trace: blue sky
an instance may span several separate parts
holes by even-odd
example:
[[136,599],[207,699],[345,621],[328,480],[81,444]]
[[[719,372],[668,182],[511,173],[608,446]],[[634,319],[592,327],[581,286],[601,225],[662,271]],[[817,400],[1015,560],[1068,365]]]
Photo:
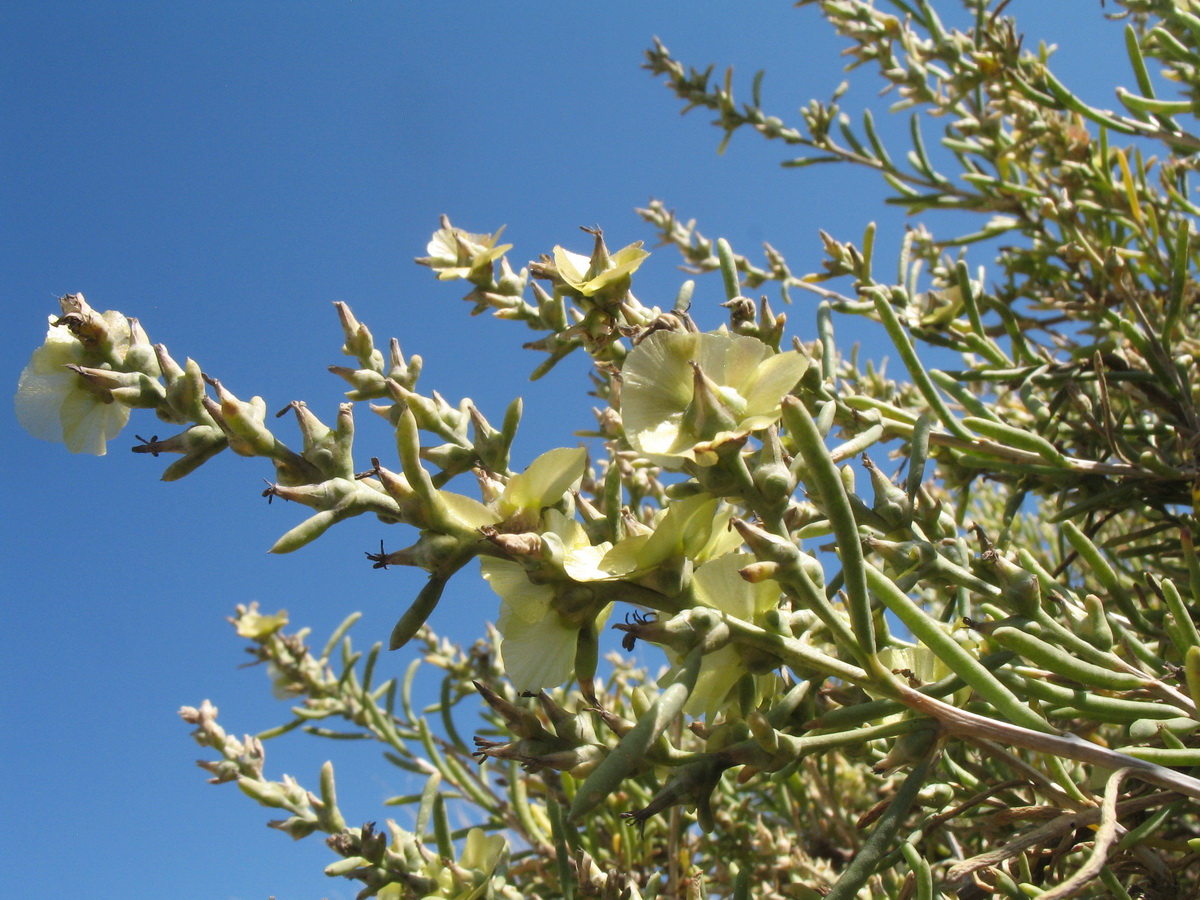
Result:
[[[515,4],[336,2],[85,3],[0,4],[0,172],[0,293],[10,324],[0,335],[0,358],[12,389],[61,293],[82,291],[94,306],[132,314],[179,359],[189,355],[241,397],[261,393],[272,412],[299,398],[330,420],[345,386],[324,368],[344,361],[332,300],[346,300],[382,343],[392,335],[426,360],[421,385],[454,401],[467,395],[496,422],[513,396],[524,395],[526,415],[516,454],[523,463],[592,424],[584,362],[570,359],[538,384],[526,380],[538,357],[520,349],[524,328],[468,316],[461,289],[414,265],[443,212],[469,231],[505,226],[515,264],[562,245],[586,253],[581,225],[602,225],[612,248],[655,237],[632,211],[654,196],[750,255],[769,239],[800,272],[819,267],[818,228],[855,241],[869,220],[880,221],[879,247],[890,254],[904,221],[880,205],[881,187],[858,173],[830,169],[780,170],[786,150],[740,133],[722,158],[705,113],[679,117],[677,101],[638,66],[654,34],[690,65],[734,65],[747,93],[754,70],[767,68],[763,103],[786,120],[811,97],[826,98],[841,78],[838,43],[813,11],[770,2]],[[333,856],[314,838],[296,845],[263,825],[272,816],[229,787],[211,788],[191,762],[200,754],[174,711],[212,698],[230,732],[257,731],[288,720],[261,670],[241,670],[242,647],[223,619],[236,603],[256,600],[325,636],[350,611],[365,612],[354,633],[362,647],[385,637],[422,580],[412,571],[371,571],[362,551],[407,537],[362,517],[287,558],[265,553],[302,511],[260,501],[265,464],[225,454],[180,483],[159,482],[163,461],[129,453],[134,434],[169,433],[152,415],[137,414],[105,458],[77,457],[22,433],[8,404],[0,410],[6,491],[4,653],[0,658],[0,740],[3,754],[0,895],[13,897],[352,898],[355,886],[320,874]],[[1030,46],[1043,39],[1063,45],[1058,71],[1091,102],[1113,106],[1112,85],[1130,82],[1119,30],[1093,2],[1014,0]],[[342,761],[338,786],[351,821],[385,818],[382,799],[411,788],[372,753],[291,734],[267,745],[267,770],[312,783],[326,754]],[[487,587],[464,572],[432,623],[458,639],[473,640],[497,606]],[[663,248],[642,267],[633,288],[643,302],[669,306],[681,278],[675,255]],[[357,459],[392,456],[390,438],[361,413]],[[863,71],[846,105],[886,107]],[[812,333],[813,307],[802,298],[788,314],[797,334]],[[715,308],[721,287],[709,278],[696,289],[696,309]],[[843,322],[838,336],[879,347],[856,322]],[[403,651],[380,662],[389,676],[405,669]]]

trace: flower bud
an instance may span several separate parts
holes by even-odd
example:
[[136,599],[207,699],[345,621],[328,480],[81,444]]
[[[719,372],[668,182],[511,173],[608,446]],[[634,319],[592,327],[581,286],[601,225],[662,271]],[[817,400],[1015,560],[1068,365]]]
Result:
[[980,557],[982,565],[993,570],[998,577],[998,582],[1003,591],[1002,598],[1011,611],[1023,616],[1033,616],[1041,605],[1041,587],[1036,575],[1010,560],[1002,553],[989,548]]
[[439,477],[447,480],[457,475],[470,470],[475,466],[478,458],[477,453],[472,449],[456,443],[446,443],[435,447],[422,447],[420,453],[421,458],[437,467],[440,471]]
[[387,396],[386,378],[383,374],[367,369],[355,369],[339,366],[329,366],[328,371],[346,380],[352,387],[351,391],[346,392],[346,397],[353,401],[381,399]]
[[924,572],[935,562],[938,556],[936,548],[928,542],[915,540],[898,542],[868,536],[863,540],[867,548],[878,553],[899,572],[907,572],[915,567],[917,572]]
[[552,551],[548,548],[541,535],[531,532],[512,534],[499,532],[492,528],[484,529],[484,537],[511,558],[520,562],[528,568],[540,568],[539,563],[552,558]]
[[123,361],[123,370],[140,372],[152,378],[157,378],[162,374],[156,354],[156,349],[151,343],[144,329],[136,318],[131,317],[127,319],[130,332],[130,344]]
[[735,516],[730,519],[731,523],[760,562],[774,562],[786,567],[794,566],[799,562],[800,552],[793,542],[782,538]]
[[767,430],[757,462],[751,472],[753,482],[763,497],[772,508],[782,509],[797,487],[797,480],[784,458],[784,451],[779,439],[777,425],[771,425]]
[[245,777],[239,777],[237,781],[238,787],[248,796],[265,806],[274,807],[280,807],[285,805],[287,799],[284,791],[278,783],[253,779]]
[[779,752],[779,734],[765,715],[755,710],[750,713],[747,718],[747,724],[754,739],[763,750],[772,755]]
[[537,305],[539,315],[547,328],[556,333],[560,333],[566,330],[568,326],[566,310],[566,304],[562,296],[553,295],[545,290],[539,283],[533,282],[531,286]]
[[555,736],[546,730],[537,714],[530,709],[516,705],[505,699],[488,686],[478,681],[472,681],[486,703],[504,719],[507,728],[515,737],[550,742],[555,741]]
[[361,870],[367,866],[367,860],[360,856],[352,856],[334,862],[326,866],[324,872],[327,876],[334,877],[353,877]]
[[579,742],[585,730],[587,736],[583,740],[595,742],[595,735],[590,720],[578,714],[570,712],[554,700],[543,688],[538,691],[536,697],[542,709],[558,736],[565,739]]
[[381,554],[377,557],[367,554],[371,559],[375,560],[374,568],[385,568],[389,565],[400,565],[418,567],[432,573],[440,570],[463,554],[461,539],[424,528],[414,544],[388,554]]
[[[177,480],[189,474],[228,446],[228,440],[223,431],[214,425],[196,425],[166,442],[157,445],[158,449],[166,449],[166,445],[177,440],[179,449],[174,451],[183,453],[183,457],[170,464],[164,471],[161,477],[165,481]],[[156,442],[151,442],[148,446],[133,447],[135,452],[150,452],[155,455]]]
[[423,361],[421,356],[414,354],[406,362],[397,339],[392,338],[389,343],[389,368],[387,372],[387,377],[412,390],[415,385],[423,366]]
[[309,836],[317,830],[318,822],[302,816],[292,816],[285,820],[272,820],[267,823],[269,827],[282,831],[294,840],[300,840]]
[[166,385],[166,405],[183,420],[206,425],[217,425],[208,412],[204,404],[206,393],[202,372],[198,364],[193,360],[188,358],[183,369],[170,357],[165,346],[160,344],[153,347]]
[[869,474],[874,493],[873,512],[892,530],[902,528],[911,522],[913,511],[912,502],[905,491],[897,486],[879,470],[866,454],[863,454],[862,461]]
[[85,300],[81,293],[63,295],[59,300],[62,315],[55,324],[64,325],[87,350],[113,365],[118,365],[123,361],[128,349],[130,334],[128,319],[117,311],[108,311],[103,314],[97,313]]
[[872,766],[872,771],[882,775],[901,767],[918,763],[929,754],[939,735],[939,731],[931,722],[931,727],[900,736],[886,755]]
[[358,358],[361,368],[381,373],[383,372],[383,354],[374,348],[373,338],[368,328],[356,319],[347,304],[338,300],[334,304],[338,313],[346,340],[342,348],[343,354]]
[[159,381],[140,372],[122,372],[101,368],[94,368],[68,364],[67,368],[77,373],[106,398],[106,402],[117,402],[129,408],[157,408],[165,399],[165,392]]
[[739,569],[739,575],[748,582],[752,584],[760,583],[766,580],[779,580],[783,568],[780,563],[767,561],[753,563]]
[[228,436],[231,449],[242,456],[270,456],[275,448],[275,438],[265,426],[265,401],[260,397],[252,397],[249,402],[242,401],[230,392],[216,379],[204,375],[206,382],[216,390],[218,397],[217,401],[205,397],[203,401],[206,410]]

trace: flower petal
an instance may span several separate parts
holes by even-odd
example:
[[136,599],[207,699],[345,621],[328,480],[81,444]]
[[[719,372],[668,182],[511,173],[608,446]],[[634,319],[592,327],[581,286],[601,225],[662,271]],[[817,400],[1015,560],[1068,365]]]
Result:
[[562,448],[551,450],[538,456],[523,473],[512,476],[502,495],[502,504],[511,509],[540,509],[558,502],[574,482],[583,477],[587,451],[581,447],[572,449]]
[[716,609],[752,624],[757,616],[778,605],[781,592],[778,584],[768,578],[753,584],[740,577],[739,570],[757,560],[751,553],[730,553],[698,566],[693,573],[694,595],[698,603]]
[[542,619],[554,598],[554,591],[549,585],[534,585],[529,581],[524,569],[517,563],[491,557],[485,557],[480,559],[482,576],[502,599],[502,618],[506,611],[524,621],[532,623]]
[[481,527],[497,524],[501,518],[492,509],[471,497],[443,490],[439,492],[452,514],[467,527],[476,529]]
[[96,455],[106,455],[106,441],[115,438],[127,423],[130,416],[129,408],[115,402],[105,403],[98,395],[82,389],[76,389],[67,394],[61,405],[60,411],[63,439],[69,451],[73,453],[88,453]]
[[795,386],[807,370],[809,363],[808,359],[796,351],[789,351],[775,355],[762,363],[752,374],[743,387],[742,394],[747,402],[747,417],[767,416],[771,423],[779,418],[781,401]]
[[488,835],[480,828],[472,828],[468,833],[459,864],[465,868],[482,871],[487,876],[491,875],[507,843],[505,838],[498,834]]
[[63,399],[70,390],[73,382],[79,376],[65,370],[50,374],[38,373],[32,360],[20,376],[17,394],[14,399],[15,411],[19,424],[30,434],[40,439],[55,442],[63,442],[63,427],[60,412]]
[[609,260],[615,265],[598,274],[579,288],[582,294],[589,295],[597,293],[606,287],[630,275],[639,268],[643,260],[651,254],[641,249],[641,241],[622,249]]
[[[711,462],[713,447],[769,425],[780,416],[780,402],[807,369],[807,359],[795,351],[777,354],[756,338],[721,331],[699,334],[662,331],[651,334],[630,352],[624,364],[621,411],[626,436],[632,446],[657,464],[678,469],[680,459],[700,463]],[[715,434],[692,434],[688,409],[693,402],[696,378],[692,363],[697,365],[704,378],[736,424]]]
[[561,685],[573,675],[579,629],[564,626],[556,611],[548,607],[539,621],[531,622],[516,615],[506,603],[502,608],[497,627],[502,634],[501,653],[504,669],[517,692],[534,691]]
[[560,246],[554,246],[553,253],[555,265],[561,279],[570,286],[577,289],[585,284],[585,276],[591,264],[590,258],[564,249]]
[[684,707],[684,713],[693,717],[705,716],[711,720],[723,705],[731,689],[746,672],[734,648],[729,645],[704,656],[694,690]]
[[692,398],[694,374],[689,362],[696,354],[697,336],[660,331],[650,335],[629,353],[622,370],[622,392],[621,413],[626,435],[632,446],[639,451],[658,454],[672,452],[679,436],[683,414]]

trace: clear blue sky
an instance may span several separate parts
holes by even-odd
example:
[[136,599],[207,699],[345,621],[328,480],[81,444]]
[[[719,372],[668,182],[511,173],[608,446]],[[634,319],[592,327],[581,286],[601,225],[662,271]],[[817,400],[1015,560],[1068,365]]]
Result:
[[[583,360],[570,361],[534,386],[525,379],[539,357],[520,350],[524,328],[468,317],[461,291],[413,265],[443,212],[469,231],[491,231],[504,223],[518,264],[560,245],[587,251],[579,225],[603,225],[612,248],[653,236],[631,210],[656,196],[748,254],[770,239],[800,272],[819,266],[818,228],[856,240],[869,220],[881,221],[880,248],[890,254],[903,223],[880,206],[881,188],[851,171],[778,169],[785,150],[740,133],[722,158],[705,113],[680,118],[678,102],[638,66],[654,34],[691,65],[734,65],[747,93],[754,70],[767,67],[764,102],[785,119],[811,97],[826,97],[841,78],[838,44],[813,11],[781,2],[440,3],[326,2],[45,2],[0,4],[0,191],[0,295],[10,324],[0,335],[0,357],[11,391],[61,293],[82,291],[94,306],[132,314],[179,359],[191,356],[238,395],[262,394],[272,412],[297,398],[330,420],[345,386],[324,368],[344,361],[332,300],[346,300],[383,344],[392,334],[427,363],[421,384],[452,400],[468,396],[497,421],[513,395],[524,394],[527,418],[517,452],[524,462],[592,424]],[[6,512],[0,704],[1,896],[48,898],[352,898],[355,886],[320,874],[333,857],[316,838],[297,844],[263,825],[272,815],[229,786],[209,787],[192,762],[200,753],[174,711],[211,697],[230,732],[256,731],[288,720],[287,707],[271,699],[263,670],[240,670],[242,647],[223,619],[237,602],[257,601],[324,635],[350,611],[363,610],[357,642],[382,641],[421,581],[407,570],[371,571],[362,551],[406,538],[364,516],[287,558],[265,552],[303,513],[259,498],[267,466],[226,454],[180,483],[159,482],[163,461],[129,453],[134,434],[169,433],[151,414],[137,414],[105,458],[79,457],[23,434],[8,403],[0,408]],[[1097,2],[1014,0],[1031,45],[1042,39],[1063,44],[1059,71],[1092,102],[1113,106],[1112,85],[1131,82],[1117,24],[1104,22]],[[343,808],[354,823],[386,817],[382,799],[411,788],[371,751],[291,734],[268,745],[268,774],[292,773],[311,785],[326,754],[338,759]],[[468,641],[496,611],[495,597],[465,572],[432,624]],[[671,251],[657,251],[639,273],[634,290],[644,302],[669,306],[681,277]],[[362,413],[357,459],[391,455],[389,438]],[[885,107],[865,76],[846,100]],[[702,279],[694,303],[701,309],[720,300],[718,283]],[[801,334],[811,328],[813,307],[801,301],[789,314]],[[385,658],[386,676],[404,670],[404,652]]]

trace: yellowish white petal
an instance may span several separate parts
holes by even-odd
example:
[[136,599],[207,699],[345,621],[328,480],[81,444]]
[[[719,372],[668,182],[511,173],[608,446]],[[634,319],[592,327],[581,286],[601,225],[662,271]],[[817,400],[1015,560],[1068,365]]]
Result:
[[516,614],[507,602],[502,607],[497,626],[503,636],[501,650],[504,669],[516,690],[523,692],[561,685],[572,676],[579,630],[564,625],[555,610],[547,606],[540,619],[531,622]]
[[518,563],[490,557],[480,559],[482,575],[489,585],[502,599],[502,618],[504,610],[526,622],[533,623],[541,620],[554,598],[554,590],[546,584],[536,585],[530,582],[524,569]]
[[502,495],[502,507],[508,510],[525,508],[536,510],[558,502],[562,497],[583,475],[586,462],[586,450],[582,447],[553,449],[537,457],[523,473],[512,476]]
[[60,413],[63,430],[63,440],[68,450],[73,453],[87,453],[95,455],[105,455],[107,441],[116,437],[128,421],[131,412],[127,407],[115,402],[106,403],[94,393],[75,389],[63,399]]
[[[44,440],[64,443],[71,452],[105,455],[107,441],[117,436],[129,419],[129,408],[114,402],[106,402],[102,396],[84,385],[80,376],[64,367],[84,361],[84,346],[64,327],[50,325],[43,345],[35,350],[20,377],[14,404],[18,423],[32,435]],[[119,326],[127,321],[122,317],[112,324],[120,340]]]

